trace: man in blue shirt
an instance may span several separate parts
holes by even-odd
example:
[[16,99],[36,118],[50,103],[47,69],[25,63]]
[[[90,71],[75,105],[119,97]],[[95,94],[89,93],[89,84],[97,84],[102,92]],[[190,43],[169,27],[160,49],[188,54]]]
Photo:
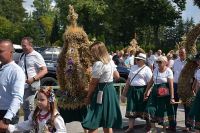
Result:
[[9,123],[15,124],[18,121],[14,121],[15,116],[16,118],[16,113],[17,113],[20,107],[20,105],[23,101],[24,90],[25,76],[24,72],[23,71],[13,60],[13,51],[14,51],[12,42],[9,40],[0,40],[0,63],[1,61],[0,70],[0,132],[6,132]]

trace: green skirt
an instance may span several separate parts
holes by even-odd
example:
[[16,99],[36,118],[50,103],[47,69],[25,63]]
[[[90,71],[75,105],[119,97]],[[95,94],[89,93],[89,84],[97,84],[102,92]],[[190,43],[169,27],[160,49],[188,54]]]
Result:
[[144,94],[146,87],[147,86],[130,86],[128,90],[127,97],[127,104],[125,117],[130,118],[137,118],[139,117],[145,119],[144,116],[145,113],[144,113],[146,105],[146,102],[144,102]]
[[148,116],[152,123],[153,122],[158,122],[160,124],[164,125],[168,125],[169,122],[170,127],[174,127],[175,125],[175,114],[174,109],[172,104],[170,104],[170,96],[160,97],[158,97],[157,92],[157,91],[160,86],[166,87],[170,88],[169,87],[168,83],[164,83],[162,84],[155,84],[152,89],[152,91],[147,103],[146,109],[145,109],[147,113],[146,115]]
[[192,107],[189,114],[189,119],[190,117],[189,122],[191,124],[193,124],[193,117],[195,120],[195,129],[196,129],[200,130],[200,89],[197,93],[197,94],[194,101],[192,105]]
[[[88,111],[86,116],[82,123],[82,126],[87,129],[96,129],[100,127],[107,128],[122,128],[122,118],[118,100],[116,92],[112,82],[110,83],[99,83],[95,90],[95,91],[92,98],[91,103],[88,108]],[[99,90],[102,91],[103,91],[103,95],[102,104],[98,104],[97,101],[97,95]]]

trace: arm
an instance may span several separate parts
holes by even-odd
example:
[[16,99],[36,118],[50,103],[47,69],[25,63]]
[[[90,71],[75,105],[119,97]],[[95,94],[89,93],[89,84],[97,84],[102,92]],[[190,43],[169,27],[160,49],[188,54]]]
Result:
[[89,89],[85,100],[86,104],[89,104],[93,93],[96,87],[99,82],[99,79],[93,78],[92,78],[89,84]]
[[125,88],[123,90],[121,98],[121,101],[124,102],[126,101],[126,97],[130,84],[130,78],[128,78],[126,82]]
[[5,118],[11,120],[15,116],[18,111],[20,107],[20,105],[23,101],[24,91],[25,75],[22,69],[21,68],[19,69],[14,69],[13,73],[12,71],[10,86],[11,86],[11,94],[12,98],[11,103],[12,104],[8,105],[9,107],[7,112],[4,117]]
[[144,100],[148,99],[151,89],[152,86],[154,82],[153,79],[153,75],[152,77],[148,83],[147,82],[147,87],[145,92],[144,95]]
[[8,130],[10,133],[16,132],[20,132],[27,131],[33,129],[33,125],[32,120],[26,120],[28,121],[24,121],[20,123],[14,125],[10,124],[9,123]]
[[169,87],[170,91],[170,96],[171,96],[170,100],[171,104],[174,104],[175,103],[174,94],[173,81],[173,79],[168,78]]
[[170,79],[168,78],[169,87],[170,91],[171,99],[174,99],[174,92],[173,83],[173,79]]
[[120,78],[119,72],[118,71],[114,71],[113,74],[114,79],[117,80]]
[[38,75],[33,76],[35,77],[29,78],[26,82],[26,83],[31,84],[35,81],[39,80],[43,77],[48,73],[47,68],[46,66],[42,66],[44,67],[40,67],[40,69],[38,73],[36,74]]
[[150,90],[152,85],[153,85],[154,81],[153,80],[153,75],[152,77],[148,83],[147,86],[145,93],[149,91]]
[[9,124],[8,129],[8,130],[10,133],[15,132],[21,132],[33,129],[33,124],[32,117],[33,113],[32,111],[28,118],[28,120],[15,124],[16,125]]
[[126,81],[126,84],[124,90],[123,88],[122,96],[126,97],[126,95],[128,91],[130,84],[130,79],[129,77]]
[[44,60],[44,59],[41,54],[40,54],[35,57],[37,58],[36,65],[38,66],[39,70],[39,72],[34,76],[36,80],[38,80],[43,77],[48,73],[46,64]]
[[192,90],[195,94],[197,91],[198,87],[198,83],[196,77],[195,79],[192,86]]
[[40,70],[37,74],[37,75],[34,76],[35,80],[38,80],[43,77],[48,73],[47,68],[46,66],[42,66],[41,68],[40,66]]
[[59,114],[55,119],[54,121],[54,125],[56,129],[56,132],[54,133],[67,133],[67,131],[64,120],[63,119]]

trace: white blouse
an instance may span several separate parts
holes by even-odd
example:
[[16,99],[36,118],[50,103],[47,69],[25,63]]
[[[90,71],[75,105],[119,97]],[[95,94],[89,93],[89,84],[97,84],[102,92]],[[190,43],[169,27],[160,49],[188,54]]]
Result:
[[[26,121],[24,121],[14,125],[10,124],[9,123],[8,130],[10,133],[17,132],[21,132],[25,131],[32,130],[35,128],[33,124],[32,118],[33,112],[29,115],[29,119]],[[56,132],[54,133],[67,133],[66,127],[63,119],[63,118],[59,115],[55,117],[54,124],[55,129],[56,127]],[[39,130],[38,128],[38,133],[40,133],[44,132],[45,127],[47,126],[46,123],[50,118],[51,114],[50,113],[48,117],[47,115],[47,118],[40,121],[38,119]],[[48,112],[46,112],[41,112],[41,114],[44,114]]]
[[100,83],[109,82],[113,82],[113,72],[116,71],[117,71],[116,66],[112,60],[107,64],[104,64],[100,61],[95,62],[92,69],[92,78],[96,78],[100,80],[99,81]]
[[173,73],[171,69],[169,68],[167,68],[164,72],[160,73],[162,72],[159,72],[158,68],[155,68],[153,72],[153,80],[155,84],[167,83],[168,82],[167,79],[173,79]]
[[[152,76],[152,72],[150,68],[147,66],[143,67],[145,68],[141,67],[138,67],[138,65],[133,65],[131,68],[130,72],[128,77],[129,77],[131,83],[129,84],[132,86],[142,86],[147,85],[147,84],[150,80]],[[133,78],[134,76],[134,80]],[[132,79],[132,83],[131,81]]]

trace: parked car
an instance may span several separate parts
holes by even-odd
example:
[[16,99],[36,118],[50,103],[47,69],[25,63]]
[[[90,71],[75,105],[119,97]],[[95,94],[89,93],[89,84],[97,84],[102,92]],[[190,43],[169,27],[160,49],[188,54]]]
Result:
[[[58,85],[56,74],[56,69],[58,56],[61,51],[61,48],[55,47],[57,48],[49,48],[43,51],[42,54],[43,57],[45,61],[47,66],[48,72],[41,80],[41,85],[44,86],[54,86]],[[124,67],[117,67],[117,69],[120,75],[120,79],[118,81],[114,81],[114,82],[119,83],[125,83],[127,78],[128,78],[128,75],[130,70],[128,68]]]
[[17,63],[18,63],[20,57],[23,51],[21,45],[13,44],[14,50],[13,56],[13,60]]

